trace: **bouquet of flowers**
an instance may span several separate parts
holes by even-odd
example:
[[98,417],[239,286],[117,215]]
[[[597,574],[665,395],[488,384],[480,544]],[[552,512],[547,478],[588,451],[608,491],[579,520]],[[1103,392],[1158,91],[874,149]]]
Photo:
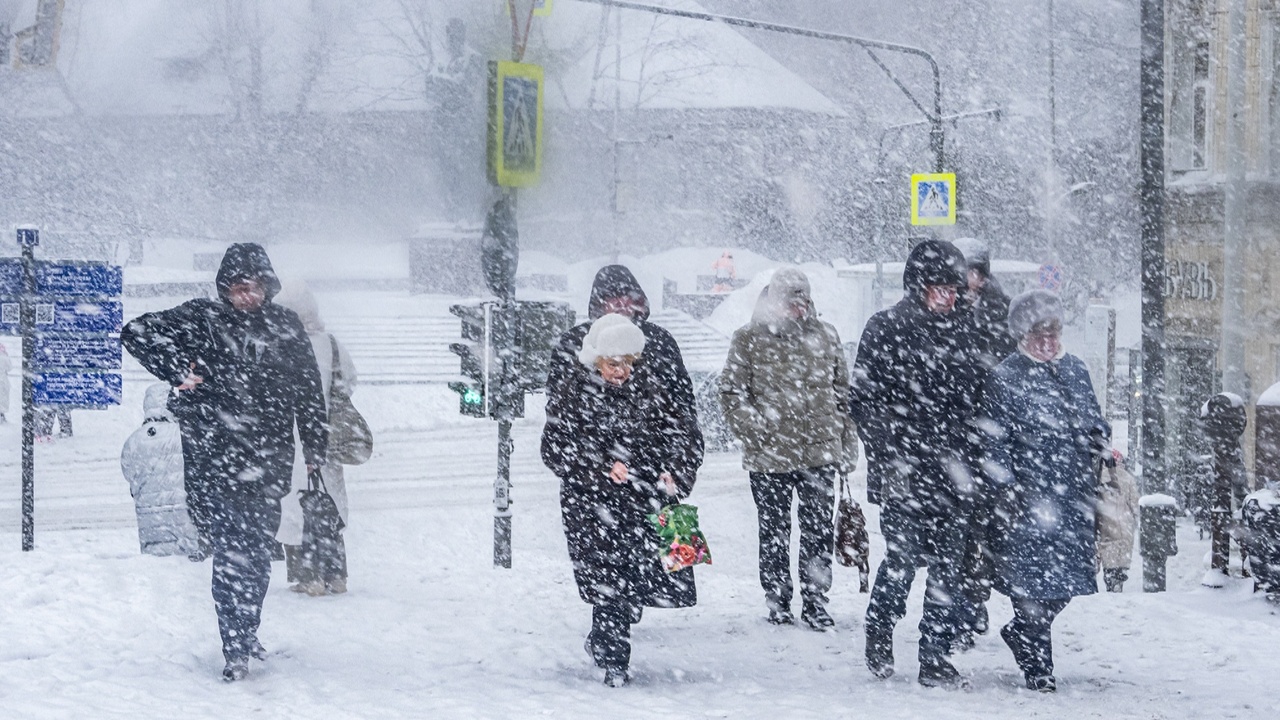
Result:
[[669,574],[700,563],[711,564],[712,560],[705,538],[699,527],[696,507],[688,504],[673,504],[665,507],[657,514],[651,514],[647,516],[650,522],[654,525],[659,537],[659,556],[663,567]]

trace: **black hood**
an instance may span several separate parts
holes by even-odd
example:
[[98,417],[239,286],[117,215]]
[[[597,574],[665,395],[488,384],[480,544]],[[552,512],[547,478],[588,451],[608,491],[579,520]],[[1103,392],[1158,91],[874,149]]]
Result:
[[633,320],[644,323],[651,314],[647,296],[630,270],[622,265],[608,265],[599,270],[594,280],[589,301],[588,316],[592,321],[604,315],[604,304],[607,299],[628,296],[638,308]]
[[917,291],[931,285],[950,285],[962,288],[967,287],[967,269],[963,254],[950,242],[930,239],[921,242],[912,249],[905,265],[903,279],[904,290],[910,295],[915,295]]
[[230,246],[225,253],[216,277],[216,286],[220,299],[229,302],[228,293],[230,286],[239,280],[252,279],[262,282],[268,302],[280,292],[281,284],[263,247],[255,243],[238,243]]

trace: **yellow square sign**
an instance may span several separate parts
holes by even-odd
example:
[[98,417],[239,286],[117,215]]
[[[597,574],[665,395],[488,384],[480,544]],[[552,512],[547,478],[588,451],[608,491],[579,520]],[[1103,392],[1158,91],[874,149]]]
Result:
[[933,173],[931,174],[915,174],[911,176],[910,196],[912,225],[954,225],[956,221],[956,177],[954,173]]
[[491,181],[502,187],[528,187],[537,183],[541,169],[542,155],[544,78],[542,67],[535,65],[503,61],[490,63],[490,110],[488,148],[489,154],[489,172]]

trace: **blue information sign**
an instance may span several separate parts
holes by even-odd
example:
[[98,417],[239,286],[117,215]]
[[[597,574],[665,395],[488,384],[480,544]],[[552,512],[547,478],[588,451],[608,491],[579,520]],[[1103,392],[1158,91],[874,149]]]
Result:
[[23,292],[23,272],[21,260],[17,258],[0,258],[0,296],[8,296],[15,297]]
[[123,273],[121,267],[99,263],[68,263],[62,264],[40,261],[35,266],[36,294],[48,296],[97,297],[113,297],[121,295],[123,290]]
[[89,302],[61,301],[43,302],[37,301],[35,317],[37,330],[76,333],[119,333],[122,328],[123,307],[121,301],[101,301]]
[[32,374],[33,404],[88,407],[100,407],[120,404],[122,397],[122,376],[115,373],[76,372],[66,373],[45,372]]
[[38,335],[33,346],[33,364],[36,369],[48,370],[59,369],[120,369],[122,362],[121,344],[118,338],[98,335],[76,336],[54,336]]

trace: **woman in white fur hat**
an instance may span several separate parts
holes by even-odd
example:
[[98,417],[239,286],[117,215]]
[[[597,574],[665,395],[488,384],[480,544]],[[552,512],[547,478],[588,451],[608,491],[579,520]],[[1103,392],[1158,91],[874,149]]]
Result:
[[549,390],[541,453],[545,464],[561,479],[562,520],[581,600],[593,606],[592,627],[585,646],[597,665],[606,670],[605,683],[616,688],[629,682],[630,626],[639,620],[643,606],[687,606],[697,602],[691,567],[668,576],[659,565],[656,533],[645,517],[691,492],[703,454],[702,437],[690,409],[674,401],[672,388],[664,387],[654,375],[633,375],[632,370],[645,348],[645,335],[624,315],[606,314],[593,322],[578,354],[579,363],[568,379]]

